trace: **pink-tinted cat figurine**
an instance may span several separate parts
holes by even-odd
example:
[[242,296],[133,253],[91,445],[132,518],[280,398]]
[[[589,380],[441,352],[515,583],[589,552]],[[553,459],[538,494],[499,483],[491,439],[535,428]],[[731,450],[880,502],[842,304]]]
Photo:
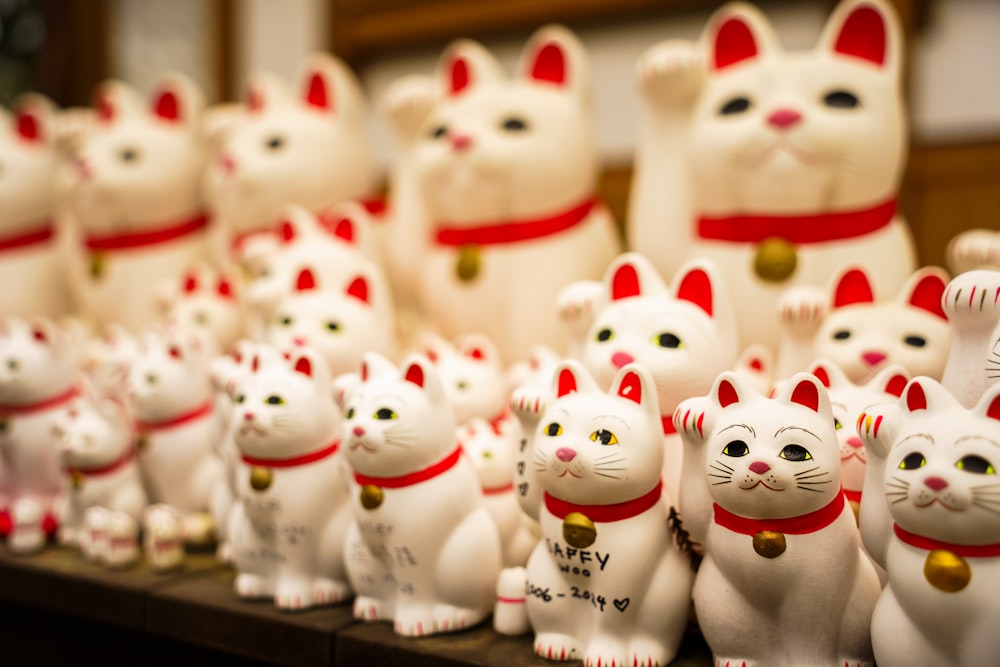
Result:
[[852,382],[863,383],[891,364],[900,364],[912,375],[924,375],[941,378],[950,346],[951,330],[941,302],[948,280],[947,273],[936,267],[922,267],[912,274],[894,298],[885,298],[875,292],[868,270],[855,266],[848,266],[837,272],[830,281],[827,291],[809,287],[790,288],[779,300],[782,331],[777,363],[777,377],[786,378],[807,368],[814,359],[824,357],[836,363]]
[[861,530],[867,549],[888,573],[888,582],[877,603],[870,627],[876,662],[882,667],[949,665],[967,667],[994,664],[1000,647],[1000,602],[995,595],[1000,574],[1000,515],[997,497],[1000,490],[996,471],[1000,433],[1000,387],[991,386],[971,408],[964,408],[947,390],[931,378],[912,378],[897,402],[870,407],[856,424],[870,456],[861,511]]
[[903,33],[892,4],[884,0],[847,0],[836,5],[813,51],[784,52],[763,13],[746,3],[727,3],[711,16],[698,42],[666,41],[651,47],[638,62],[643,111],[627,228],[628,246],[647,255],[663,275],[672,275],[690,256],[712,259],[723,271],[734,298],[742,341],[777,348],[778,322],[771,314],[782,290],[794,285],[822,285],[837,268],[852,262],[865,267],[877,294],[894,294],[916,267],[913,243],[896,204],[907,147],[906,117],[901,90],[903,67]]
[[574,280],[598,279],[619,248],[612,218],[596,197],[598,160],[592,108],[589,64],[582,45],[572,33],[559,26],[545,26],[534,33],[524,48],[515,79],[506,79],[494,58],[479,45],[461,40],[446,49],[439,62],[438,77],[446,93],[425,121],[413,156],[427,212],[431,239],[418,286],[422,303],[432,327],[447,338],[479,331],[494,340],[506,365],[527,357],[533,345],[545,344],[562,350],[566,338],[552,307],[560,289]]
[[531,555],[520,585],[500,592],[497,617],[512,598],[521,598],[533,631],[535,653],[552,661],[581,660],[588,667],[600,665],[666,665],[674,659],[687,623],[693,574],[687,559],[675,545],[667,523],[672,501],[660,478],[663,456],[661,418],[654,380],[640,364],[628,363],[618,372],[606,393],[579,362],[569,360],[557,366],[550,391],[529,387],[515,392],[510,401],[529,437],[528,476],[542,491],[536,503],[526,509],[541,522],[542,539]]
[[308,347],[296,349],[289,359],[257,364],[253,371],[235,383],[233,439],[240,455],[235,464],[236,501],[229,519],[228,538],[234,564],[238,573],[234,583],[236,594],[243,598],[272,597],[279,609],[295,610],[346,599],[351,593],[344,564],[344,539],[351,513],[347,496],[347,472],[341,450],[341,417],[330,391],[331,376],[322,357]]
[[410,355],[398,368],[381,355],[364,354],[357,383],[339,396],[344,410],[344,452],[351,469],[350,502],[353,513],[345,552],[349,579],[355,592],[354,617],[364,621],[391,620],[398,635],[421,636],[465,629],[483,621],[493,608],[495,583],[501,567],[501,545],[496,525],[485,507],[478,474],[455,440],[456,421],[433,364],[424,355]]
[[673,418],[685,444],[685,472],[680,503],[686,526],[706,551],[692,591],[699,624],[717,666],[873,665],[869,624],[880,587],[877,572],[862,547],[856,521],[840,487],[840,451],[830,399],[819,378],[803,372],[792,377],[772,399],[763,397],[733,373],[721,373],[708,396],[689,399],[681,404]]
[[85,137],[77,153],[71,202],[76,231],[71,275],[83,315],[99,325],[117,322],[136,332],[159,320],[156,290],[161,282],[175,280],[190,264],[211,258],[214,228],[204,206],[201,183],[206,157],[199,124],[204,105],[203,93],[185,75],[167,74],[156,84],[148,110],[139,106],[136,92],[119,82],[106,82],[94,92],[98,121]]

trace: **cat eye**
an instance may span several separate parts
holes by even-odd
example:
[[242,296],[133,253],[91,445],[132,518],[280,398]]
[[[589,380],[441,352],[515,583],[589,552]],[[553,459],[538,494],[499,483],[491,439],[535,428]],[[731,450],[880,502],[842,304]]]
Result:
[[736,440],[729,443],[723,448],[722,453],[725,455],[733,457],[741,457],[746,456],[749,452],[749,447],[743,440]]
[[456,388],[461,391],[465,391],[468,387],[469,386],[467,381],[461,380],[455,383]]
[[860,106],[860,101],[854,94],[844,90],[835,90],[824,96],[823,101],[825,105],[832,108],[849,109]]
[[800,445],[794,444],[784,446],[779,455],[780,458],[791,461],[805,461],[810,460],[813,458],[808,450]]
[[140,154],[138,150],[134,148],[129,147],[123,149],[119,152],[119,156],[122,161],[127,162],[131,162],[135,161],[139,158]]
[[843,426],[839,419],[835,418],[834,417],[834,422],[835,430],[839,430],[843,428]]
[[273,135],[265,141],[265,146],[267,149],[272,151],[280,149],[284,146],[285,142],[284,138],[279,135]]
[[968,455],[956,462],[956,467],[962,471],[978,474],[995,475],[996,473],[994,466],[988,460],[976,455]]
[[293,318],[289,316],[285,316],[278,318],[277,322],[282,326],[290,326],[293,322]]
[[6,364],[8,369],[12,371],[16,371],[19,367],[19,362],[14,359],[9,359]]
[[848,330],[838,330],[833,334],[832,338],[836,340],[848,340],[851,336],[851,332]]
[[599,331],[595,336],[595,340],[599,342],[606,342],[610,340],[614,337],[612,330],[606,328]]
[[265,400],[266,404],[271,405],[283,405],[285,402],[283,398],[277,395],[269,395]]
[[683,347],[682,341],[675,335],[671,333],[660,333],[662,334],[655,335],[652,340],[654,344],[664,348],[678,349]]
[[904,338],[904,342],[908,345],[914,347],[921,348],[925,346],[927,342],[925,338],[920,336],[912,335]]
[[327,330],[332,332],[336,332],[340,331],[340,325],[336,322],[330,321],[325,324]]
[[236,399],[236,403],[240,404],[244,403],[246,399],[245,395],[241,394],[239,395],[238,395]]
[[751,107],[751,103],[749,99],[741,96],[742,97],[736,97],[726,102],[719,111],[720,115],[728,115],[742,113],[746,111]]
[[515,131],[515,132],[527,130],[528,126],[526,122],[520,118],[516,117],[508,117],[502,124],[502,128],[507,131]]
[[197,324],[202,325],[206,325],[209,321],[209,317],[207,313],[203,311],[196,311],[194,314],[194,319]]
[[431,133],[431,137],[435,139],[439,139],[444,137],[447,133],[447,129],[445,125],[441,125],[434,128]]
[[352,407],[347,410],[347,411],[345,415],[345,419],[351,419],[354,417],[355,411],[353,407]]
[[551,436],[560,436],[563,432],[563,428],[560,424],[553,422],[545,427],[545,431],[546,435]]
[[390,420],[397,419],[398,415],[392,410],[388,408],[379,408],[374,414],[374,418],[378,420]]
[[613,445],[618,444],[618,440],[614,433],[605,429],[598,429],[589,436],[592,441],[596,442],[600,442],[601,445]]
[[904,457],[899,465],[899,469],[908,470],[916,469],[926,465],[926,458],[919,452],[913,452]]

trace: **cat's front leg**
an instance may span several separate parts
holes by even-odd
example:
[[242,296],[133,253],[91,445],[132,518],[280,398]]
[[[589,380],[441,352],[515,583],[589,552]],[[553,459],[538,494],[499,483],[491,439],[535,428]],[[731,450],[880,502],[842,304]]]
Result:
[[1000,271],[976,270],[958,275],[949,282],[942,300],[942,306],[952,329],[952,341],[941,383],[958,398],[963,405],[970,408],[995,380],[989,379],[997,373],[989,371],[1000,365],[998,324],[1000,320]]
[[947,247],[946,252],[949,267],[957,274],[980,269],[1000,269],[1000,235],[995,230],[981,229],[971,229],[963,232],[952,238]]
[[805,371],[815,357],[815,338],[826,314],[829,297],[822,288],[802,285],[789,288],[783,292],[779,299],[777,315],[780,323],[779,342],[775,377],[779,380],[788,378],[798,372]]
[[568,358],[582,359],[582,352],[595,315],[604,305],[606,301],[603,284],[599,281],[576,281],[564,287],[558,295],[556,304],[557,314],[566,327],[569,334]]
[[641,55],[637,65],[637,75],[639,88],[644,97],[660,107],[688,108],[693,105],[704,84],[706,72],[705,64],[695,43],[684,40],[666,40],[651,47]]
[[[875,562],[884,569],[886,565],[886,554],[891,535],[891,527],[892,521],[886,497],[886,458],[892,445],[895,429],[892,420],[898,409],[893,405],[873,406],[861,414],[856,425],[859,436],[864,444],[867,462],[865,472],[865,479],[858,516],[860,533],[864,547]],[[894,483],[901,486],[902,482]]]
[[678,502],[678,508],[683,518],[684,526],[696,543],[704,545],[708,527],[712,517],[712,500],[705,477],[705,434],[711,432],[710,422],[712,418],[707,414],[710,401],[705,397],[695,397],[682,402],[674,413],[673,424],[684,445],[683,463]]
[[523,511],[534,520],[538,521],[543,491],[537,481],[537,467],[539,463],[535,461],[535,449],[534,440],[539,421],[544,410],[550,393],[547,389],[527,385],[514,390],[511,396],[510,407],[521,423],[522,431],[515,458],[515,485],[518,500]]

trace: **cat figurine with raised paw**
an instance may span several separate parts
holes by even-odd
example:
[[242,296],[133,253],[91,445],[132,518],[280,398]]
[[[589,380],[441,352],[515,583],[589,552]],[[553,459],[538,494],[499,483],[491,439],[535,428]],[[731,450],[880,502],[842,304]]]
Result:
[[387,620],[393,622],[396,634],[414,637],[463,630],[484,621],[493,608],[496,580],[501,568],[501,546],[497,527],[483,503],[483,494],[476,470],[455,439],[455,417],[433,364],[423,355],[409,355],[399,368],[375,352],[364,355],[357,382],[339,395],[344,413],[344,452],[352,470],[350,490],[353,515],[345,552],[349,579],[355,592],[354,618],[366,621]]
[[879,667],[952,665],[967,667],[995,664],[1000,647],[1000,604],[995,593],[1000,574],[1000,483],[997,479],[998,444],[1000,435],[1000,387],[990,386],[972,408],[964,408],[939,382],[919,376],[910,381],[897,401],[871,407],[856,423],[870,459],[861,509],[861,529],[867,548],[887,572],[888,580],[875,608],[870,627],[875,658]]
[[869,627],[880,584],[876,569],[863,549],[854,516],[840,487],[840,451],[830,399],[819,378],[804,372],[794,376],[771,399],[761,395],[733,373],[722,373],[707,396],[689,399],[681,404],[673,418],[685,444],[685,476],[680,508],[690,533],[703,545],[705,554],[692,591],[699,624],[717,665],[777,666],[828,665],[872,666],[873,660]]
[[[675,544],[668,525],[672,502],[659,475],[664,454],[660,411],[653,379],[639,363],[624,364],[605,393],[579,362],[568,360],[557,366],[547,398],[541,398],[534,387],[518,391],[510,399],[526,433],[534,434],[527,457],[532,483],[541,489],[540,502],[533,509],[541,524],[543,538],[528,560],[521,597],[534,635],[534,653],[555,661],[582,660],[584,665],[665,665],[674,659],[688,621],[693,573],[688,559]],[[505,600],[498,600],[498,617]]]
[[164,287],[160,295],[160,305],[163,312],[162,321],[168,328],[185,328],[200,333],[205,344],[215,353],[226,353],[236,341],[246,335],[245,313],[240,282],[230,273],[217,271],[204,262],[190,267],[181,275],[179,280]]
[[958,275],[949,282],[942,299],[942,306],[951,328],[951,343],[941,382],[965,407],[970,408],[977,403],[985,391],[995,384],[1000,375],[1000,287],[1000,271],[983,269],[968,271]]

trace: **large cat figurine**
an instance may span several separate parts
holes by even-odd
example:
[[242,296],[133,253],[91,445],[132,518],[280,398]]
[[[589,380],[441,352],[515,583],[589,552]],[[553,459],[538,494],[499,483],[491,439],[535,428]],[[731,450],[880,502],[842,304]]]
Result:
[[228,540],[237,574],[234,585],[237,595],[244,598],[273,597],[278,609],[299,609],[344,599],[351,594],[344,566],[344,536],[351,513],[347,497],[347,475],[341,448],[339,411],[330,393],[331,376],[322,357],[308,347],[301,347],[286,361],[265,363],[235,383],[234,440],[240,456],[235,468],[236,502],[229,519]]
[[870,627],[876,660],[880,667],[950,665],[969,667],[994,664],[1000,647],[1000,604],[995,593],[1000,571],[1000,515],[997,497],[1000,491],[996,470],[1000,434],[1000,388],[991,386],[971,409],[964,408],[947,390],[930,378],[918,377],[910,381],[898,402],[871,407],[856,424],[870,457],[860,524],[866,547],[887,571],[888,581],[875,608]]
[[477,472],[455,441],[456,422],[432,362],[422,355],[410,355],[399,368],[380,355],[368,352],[361,363],[359,380],[350,391],[339,395],[344,411],[344,452],[353,472],[350,488],[353,520],[348,530],[346,553],[348,576],[355,592],[354,617],[364,621],[392,620],[397,635],[420,636],[461,630],[483,621],[494,607],[494,588],[501,565],[501,548],[496,525],[484,506]]
[[847,0],[836,5],[813,51],[784,52],[764,14],[749,4],[730,2],[712,15],[698,42],[666,41],[651,47],[638,62],[643,111],[627,227],[628,246],[647,255],[663,275],[672,275],[685,259],[695,256],[713,260],[724,272],[736,305],[743,344],[762,343],[776,350],[779,324],[773,314],[780,292],[793,285],[823,285],[831,273],[850,263],[864,266],[878,294],[895,294],[916,266],[912,240],[896,205],[907,145],[906,118],[902,102],[903,34],[891,3],[881,0]]
[[673,419],[685,443],[685,477],[680,502],[686,526],[706,550],[692,591],[699,625],[718,665],[867,665],[873,664],[869,625],[880,587],[877,572],[862,548],[855,520],[840,487],[840,452],[830,400],[820,380],[806,372],[793,376],[772,399],[763,397],[733,373],[722,373],[708,395],[681,403]]
[[924,375],[941,378],[950,346],[951,329],[941,302],[948,279],[947,273],[936,267],[923,267],[914,272],[894,298],[876,295],[867,270],[856,266],[849,266],[838,272],[829,283],[828,293],[812,287],[790,288],[779,301],[782,328],[777,371],[778,377],[786,378],[807,368],[810,362],[822,356],[838,364],[852,382],[863,383],[891,364],[900,364],[912,375]]
[[522,598],[534,635],[534,653],[552,661],[583,660],[584,665],[665,665],[674,659],[687,623],[693,575],[686,557],[675,547],[667,524],[672,502],[659,476],[663,457],[661,419],[654,381],[640,364],[627,364],[618,372],[606,394],[578,361],[567,361],[557,367],[548,401],[533,387],[515,393],[511,401],[525,431],[534,434],[529,457],[533,481],[544,491],[534,511],[541,524],[543,538],[528,560]]
[[524,48],[515,79],[506,79],[497,63],[477,44],[461,40],[446,49],[440,60],[438,75],[446,92],[423,125],[413,156],[429,221],[430,241],[420,278],[420,297],[432,327],[448,338],[476,331],[494,340],[506,365],[527,357],[533,345],[545,344],[562,350],[566,339],[552,306],[561,288],[573,281],[599,278],[620,247],[609,211],[596,199],[598,160],[593,121],[589,66],[583,47],[574,35],[558,25],[539,28]]
[[985,391],[995,384],[1000,374],[1000,271],[982,269],[965,272],[952,279],[948,284],[942,299],[942,306],[951,327],[951,345],[941,379],[942,384],[966,407],[970,408],[978,402]]

